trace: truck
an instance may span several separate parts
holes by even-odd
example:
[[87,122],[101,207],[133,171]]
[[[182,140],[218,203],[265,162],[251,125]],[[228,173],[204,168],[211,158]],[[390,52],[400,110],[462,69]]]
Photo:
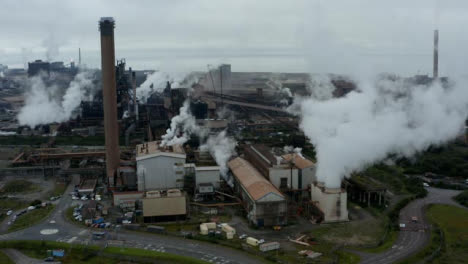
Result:
[[248,244],[252,246],[258,246],[258,240],[252,237],[247,237],[246,242]]
[[276,250],[280,248],[280,243],[278,242],[267,242],[269,243],[264,243],[259,246],[259,250],[263,252],[274,250]]

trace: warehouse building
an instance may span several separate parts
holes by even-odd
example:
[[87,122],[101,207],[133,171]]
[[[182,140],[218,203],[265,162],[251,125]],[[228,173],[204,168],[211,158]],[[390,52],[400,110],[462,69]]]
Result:
[[183,184],[185,172],[184,168],[186,157],[184,150],[181,145],[166,146],[162,147],[159,141],[154,141],[137,145],[136,149],[137,175],[137,181],[138,191],[173,189],[178,189],[183,188]]
[[146,197],[142,199],[142,203],[144,222],[147,223],[165,221],[183,220],[186,216],[187,212],[187,205],[186,198],[185,194],[181,191],[177,189],[171,189],[166,191],[152,191],[146,192],[145,196]]
[[315,177],[315,164],[298,153],[285,153],[283,149],[273,149],[263,145],[247,145],[244,150],[246,159],[255,166],[263,176],[267,179],[277,188],[283,191],[306,191]]
[[241,198],[244,207],[247,212],[247,217],[250,222],[259,227],[266,226],[287,225],[287,202],[283,194],[267,180],[247,161],[239,157],[229,161],[228,166],[234,177],[235,181],[234,188]]

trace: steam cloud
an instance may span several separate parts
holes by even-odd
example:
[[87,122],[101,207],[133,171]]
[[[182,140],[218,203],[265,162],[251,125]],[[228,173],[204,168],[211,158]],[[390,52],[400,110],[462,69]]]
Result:
[[180,110],[178,115],[172,118],[170,127],[162,137],[161,145],[164,146],[168,145],[183,144],[188,141],[189,137],[193,134],[197,135],[202,143],[199,150],[205,151],[209,151],[214,158],[218,166],[220,166],[220,173],[228,183],[227,172],[228,172],[227,163],[230,157],[234,155],[237,142],[234,139],[227,136],[225,130],[213,135],[209,135],[210,130],[197,125],[195,118],[191,113],[189,100],[186,100]]
[[[162,140],[161,145],[163,146],[168,145],[183,144],[188,141],[191,134],[195,134],[205,137],[208,131],[207,131],[198,126],[194,117],[190,111],[190,105],[189,100],[186,100],[182,106],[179,111],[179,115],[175,116],[171,119],[171,124],[169,129],[167,129],[166,134],[162,136]],[[179,134],[183,134],[180,137]]]
[[216,162],[220,168],[221,175],[224,176],[226,181],[229,181],[226,177],[228,170],[227,163],[231,156],[235,153],[235,149],[237,142],[232,138],[226,136],[226,131],[223,131],[215,135],[209,136],[205,144],[201,145],[199,150],[205,151],[209,151],[214,158]]
[[137,95],[137,99],[141,102],[146,102],[149,97],[156,92],[161,93],[164,89],[166,87],[166,83],[169,82],[173,88],[186,87],[190,87],[192,84],[197,82],[198,80],[192,75],[184,73],[168,73],[160,71],[157,71],[146,77],[148,78],[138,87],[136,91]]
[[408,157],[426,149],[431,145],[441,144],[456,137],[464,127],[464,123],[468,115],[468,90],[458,82],[444,87],[437,81],[429,85],[413,85],[402,79],[392,80],[380,77],[373,81],[363,80],[358,87],[358,91],[353,91],[341,98],[327,99],[319,99],[313,96],[296,100],[294,107],[290,107],[291,112],[298,108],[301,119],[300,127],[315,146],[317,154],[317,177],[318,181],[324,182],[327,187],[334,188],[340,187],[343,177],[349,177],[351,173],[361,170],[374,163],[383,160],[390,154]]
[[41,76],[36,76],[29,79],[30,89],[25,96],[25,104],[18,114],[17,118],[20,125],[26,125],[30,127],[34,127],[38,125],[56,122],[63,122],[69,120],[74,110],[78,108],[82,100],[86,98],[90,91],[94,89],[92,79],[92,72],[81,72],[75,76],[74,80],[71,81],[62,98],[57,98],[53,95],[57,92],[58,87],[54,86],[47,86]]
[[292,146],[291,146],[288,145],[283,147],[283,151],[287,153],[294,153],[298,155],[303,158],[304,158],[302,154],[302,148],[297,147],[295,148]]
[[266,85],[272,89],[278,91],[280,95],[286,96],[288,98],[294,97],[291,91],[288,87],[284,87],[281,82],[276,80],[270,79],[270,80],[266,82]]

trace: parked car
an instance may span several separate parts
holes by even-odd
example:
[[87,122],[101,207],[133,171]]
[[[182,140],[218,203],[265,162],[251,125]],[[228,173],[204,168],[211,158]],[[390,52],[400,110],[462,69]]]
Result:
[[8,210],[6,214],[8,215],[6,216],[10,216],[13,212],[14,211],[10,210],[9,211]]
[[239,236],[239,239],[244,239],[248,236],[245,234],[243,234]]
[[262,244],[266,242],[265,241],[264,239],[259,239],[258,242],[258,244]]

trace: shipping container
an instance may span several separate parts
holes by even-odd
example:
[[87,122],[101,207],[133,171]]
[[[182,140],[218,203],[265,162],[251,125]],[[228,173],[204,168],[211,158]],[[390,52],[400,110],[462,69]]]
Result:
[[260,251],[264,252],[274,250],[276,250],[280,248],[280,243],[276,242],[268,242],[270,243],[265,243],[260,245],[259,247]]

